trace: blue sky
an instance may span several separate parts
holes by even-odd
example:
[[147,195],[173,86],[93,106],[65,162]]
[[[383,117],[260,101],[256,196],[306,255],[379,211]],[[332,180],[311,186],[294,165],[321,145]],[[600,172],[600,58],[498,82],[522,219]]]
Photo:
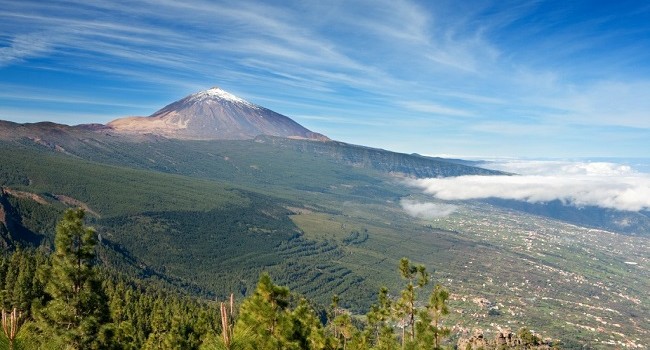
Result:
[[243,98],[286,115],[313,130],[342,141],[400,151],[433,155],[539,157],[650,157],[650,3],[643,1],[410,1],[391,0],[345,1],[202,1],[192,0],[108,1],[104,0],[60,1],[3,0],[0,13],[0,119],[26,123],[47,120],[69,124],[103,122],[129,115],[148,115],[172,101],[216,85]]

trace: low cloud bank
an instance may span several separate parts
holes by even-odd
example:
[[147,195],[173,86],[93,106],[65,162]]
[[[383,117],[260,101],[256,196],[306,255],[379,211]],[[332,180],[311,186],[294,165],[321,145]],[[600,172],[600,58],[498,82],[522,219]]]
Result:
[[415,217],[426,219],[432,219],[436,218],[445,217],[453,213],[458,208],[456,205],[425,202],[420,202],[412,200],[401,200],[400,203],[402,207],[408,215]]
[[546,175],[569,176],[633,176],[640,175],[629,165],[607,162],[581,162],[559,161],[510,160],[506,161],[493,161],[480,164],[479,166],[490,169],[497,170],[524,175]]
[[527,173],[532,175],[500,176],[464,176],[449,178],[421,179],[407,181],[410,185],[420,188],[425,192],[443,200],[462,200],[496,198],[526,201],[533,203],[548,202],[558,200],[566,204],[580,207],[591,206],[628,211],[650,210],[650,175],[636,172],[628,166],[612,163],[591,163],[510,161],[499,164],[493,163],[486,167],[517,173]]

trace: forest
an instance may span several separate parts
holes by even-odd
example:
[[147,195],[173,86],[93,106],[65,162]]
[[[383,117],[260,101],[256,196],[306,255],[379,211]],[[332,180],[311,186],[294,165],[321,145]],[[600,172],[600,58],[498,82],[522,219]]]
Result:
[[[127,276],[100,263],[96,254],[98,239],[97,232],[85,224],[85,212],[81,209],[67,209],[57,224],[53,252],[46,247],[6,249],[0,261],[0,302],[2,306],[2,333],[0,337],[0,348],[9,349],[342,349],[440,349],[455,348],[450,325],[445,323],[445,317],[450,311],[448,306],[449,292],[441,285],[430,286],[431,278],[425,266],[401,259],[397,270],[403,280],[403,289],[393,295],[385,286],[378,291],[376,301],[363,316],[341,307],[339,297],[333,294],[331,305],[324,308],[282,286],[275,285],[268,273],[261,273],[256,289],[242,300],[235,300],[233,293],[227,301],[217,301],[183,294],[162,284]],[[550,346],[523,327],[517,334],[517,347],[523,349]]]

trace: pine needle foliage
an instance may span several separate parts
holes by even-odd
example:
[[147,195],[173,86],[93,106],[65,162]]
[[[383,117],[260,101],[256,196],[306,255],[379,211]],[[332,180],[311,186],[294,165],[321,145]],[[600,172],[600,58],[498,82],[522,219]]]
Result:
[[108,309],[105,296],[93,266],[95,255],[94,251],[97,240],[95,231],[91,228],[84,226],[84,211],[80,209],[69,209],[64,214],[63,218],[57,226],[55,240],[55,251],[52,257],[48,283],[44,289],[51,299],[39,312],[37,316],[40,321],[38,325],[44,339],[55,339],[67,345],[69,349],[88,349],[97,348],[97,338],[101,325],[107,321],[108,315]]

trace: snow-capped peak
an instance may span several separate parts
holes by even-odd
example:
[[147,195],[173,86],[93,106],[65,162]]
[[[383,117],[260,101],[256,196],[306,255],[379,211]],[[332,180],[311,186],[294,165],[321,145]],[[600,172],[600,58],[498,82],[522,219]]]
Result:
[[226,91],[218,87],[213,87],[209,89],[192,95],[191,94],[191,99],[194,100],[217,99],[226,101],[234,103],[244,104],[253,107],[257,107],[257,106],[249,102]]

